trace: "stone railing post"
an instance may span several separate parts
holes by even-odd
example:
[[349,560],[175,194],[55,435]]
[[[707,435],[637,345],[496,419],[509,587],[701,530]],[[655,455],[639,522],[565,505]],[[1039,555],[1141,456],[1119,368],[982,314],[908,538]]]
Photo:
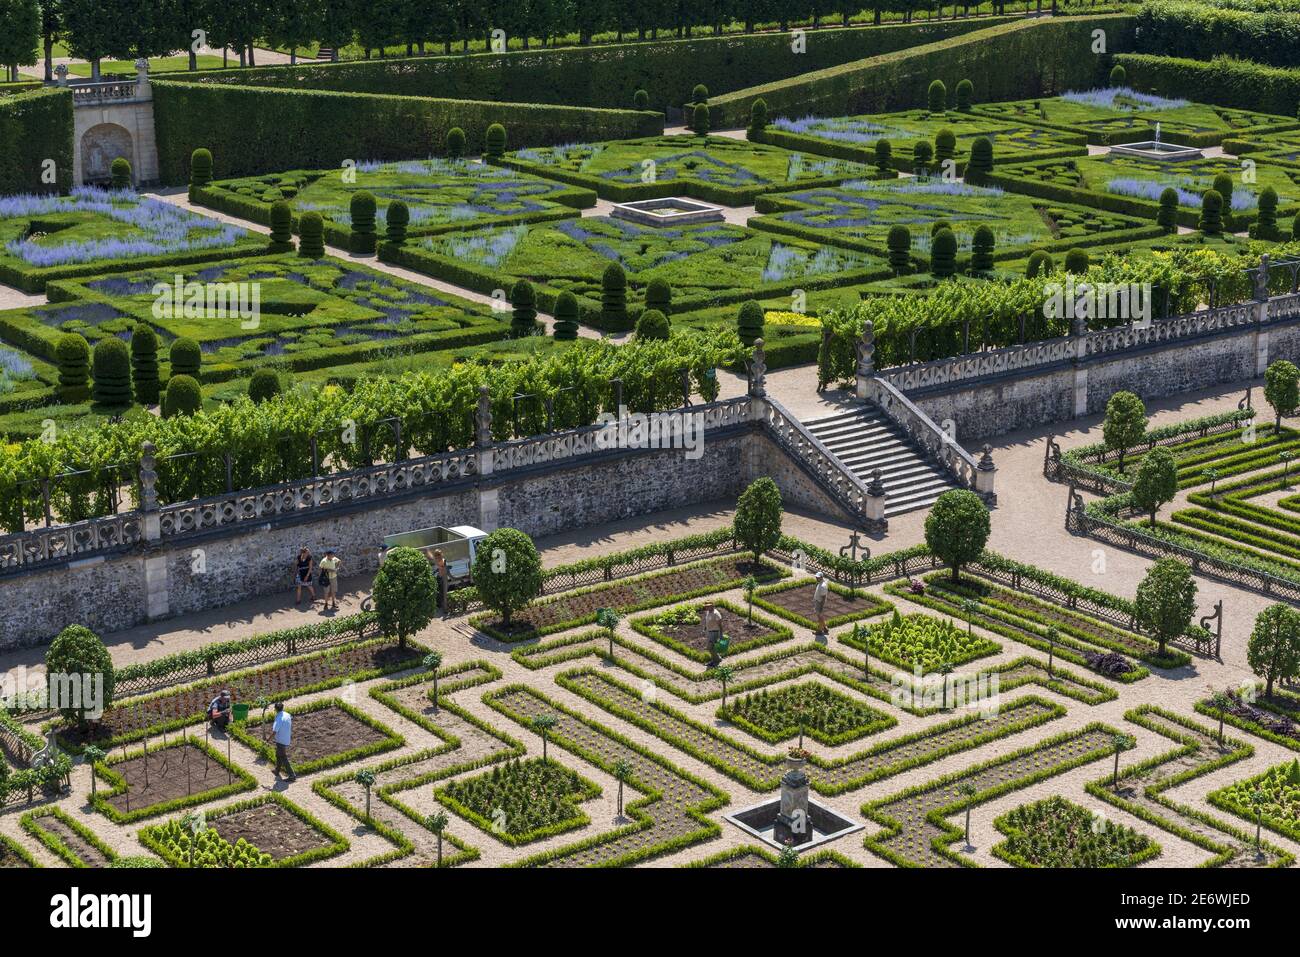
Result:
[[767,367],[765,360],[764,342],[763,338],[757,338],[753,345],[752,359],[748,364],[748,395],[752,398],[763,398],[766,394],[765,384]]
[[992,447],[986,443],[982,449],[982,455],[977,467],[975,475],[975,492],[989,505],[996,505],[997,498],[995,487],[996,468],[991,455]]
[[56,86],[66,88],[69,84],[68,77],[69,73],[69,69],[67,64],[60,64],[56,66],[54,71],[56,79]]
[[868,393],[867,380],[874,376],[874,333],[872,321],[864,321],[863,333],[856,344],[857,359],[856,376],[856,394],[859,399],[867,399]]
[[147,99],[150,94],[150,87],[148,75],[148,60],[142,58],[135,61],[136,75],[136,96],[142,99]]
[[1255,375],[1259,377],[1265,374],[1269,361],[1269,332],[1265,325],[1268,315],[1269,256],[1263,253],[1260,263],[1253,275],[1254,295],[1253,307],[1255,330]]
[[158,506],[156,485],[157,479],[154,442],[145,441],[142,446],[139,476],[141,489],[142,536],[146,549],[143,565],[143,579],[147,619],[151,621],[166,617],[170,613],[169,594],[169,575],[167,555],[150,547],[148,543],[158,542],[161,537],[161,518]]
[[865,508],[868,531],[883,531],[887,529],[887,520],[885,514],[885,506],[887,494],[882,478],[882,470],[878,468],[872,471],[870,481],[867,487],[867,495],[865,499]]
[[148,542],[157,541],[161,536],[160,517],[158,508],[156,463],[155,452],[156,448],[153,442],[145,441],[142,445],[142,454],[140,462],[139,477],[141,490],[140,509],[143,514],[143,539]]
[[1084,363],[1087,347],[1087,320],[1079,319],[1074,322],[1071,330],[1074,348],[1073,371],[1073,414],[1075,418],[1086,416],[1088,409],[1088,369]]

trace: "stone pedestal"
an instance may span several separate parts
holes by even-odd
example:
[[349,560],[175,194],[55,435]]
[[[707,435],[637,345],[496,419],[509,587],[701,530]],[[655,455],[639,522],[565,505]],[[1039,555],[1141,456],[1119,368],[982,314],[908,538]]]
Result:
[[997,499],[995,488],[996,467],[991,456],[991,446],[987,444],[982,447],[982,456],[978,464],[975,479],[975,491],[989,505],[995,504]]
[[786,771],[780,782],[780,806],[775,826],[774,835],[780,843],[798,845],[812,840],[812,828],[809,813],[809,780],[804,770],[805,759],[790,757],[786,759]]
[[888,524],[885,514],[886,490],[883,484],[881,469],[874,469],[867,487],[867,495],[865,500],[866,524],[869,531],[887,531]]

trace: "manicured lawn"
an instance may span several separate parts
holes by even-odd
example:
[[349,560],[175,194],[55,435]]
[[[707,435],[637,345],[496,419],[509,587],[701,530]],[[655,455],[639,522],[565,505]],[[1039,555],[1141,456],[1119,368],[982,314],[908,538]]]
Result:
[[[184,71],[189,69],[189,55],[171,57],[153,58],[149,59],[149,72],[154,73]],[[105,77],[127,75],[134,76],[137,72],[133,61],[117,61],[103,60],[100,65],[101,76]],[[210,69],[221,68],[223,64],[220,56],[204,54],[196,57],[197,69]],[[91,77],[91,66],[87,63],[69,64],[69,74],[78,77]]]

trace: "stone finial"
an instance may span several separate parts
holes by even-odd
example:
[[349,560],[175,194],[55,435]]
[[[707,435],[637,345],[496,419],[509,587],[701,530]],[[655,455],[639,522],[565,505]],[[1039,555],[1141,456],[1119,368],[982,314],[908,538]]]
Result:
[[152,512],[158,510],[156,461],[155,454],[156,448],[153,442],[146,440],[142,445],[142,454],[140,462],[141,504],[141,510],[145,512]]
[[874,372],[874,334],[873,323],[869,320],[864,322],[863,331],[856,345],[858,367],[857,371],[860,376],[871,376]]
[[491,429],[492,421],[491,403],[489,389],[485,384],[479,387],[479,393],[475,415],[476,447],[485,448],[492,445]]
[[1269,270],[1269,257],[1267,253],[1261,255],[1260,263],[1253,275],[1254,297],[1256,301],[1263,302],[1269,298],[1268,292]]
[[886,492],[883,482],[883,474],[881,469],[877,468],[872,470],[867,492],[874,497],[884,496]]
[[764,341],[761,337],[754,340],[752,358],[748,368],[748,396],[760,398],[766,395],[765,384],[767,365],[765,359]]
[[990,444],[985,444],[981,450],[982,455],[977,467],[982,470],[993,470],[995,467],[991,454],[992,448]]
[[61,87],[66,87],[68,83],[69,68],[67,64],[58,64],[54,70],[57,85]]
[[147,79],[149,67],[148,60],[143,58],[135,60],[134,64],[138,79],[143,80]]

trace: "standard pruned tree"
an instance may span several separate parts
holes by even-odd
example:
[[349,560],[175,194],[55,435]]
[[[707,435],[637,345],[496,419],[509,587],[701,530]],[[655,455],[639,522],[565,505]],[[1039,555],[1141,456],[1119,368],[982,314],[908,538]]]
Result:
[[1291,361],[1279,359],[1272,362],[1266,369],[1264,394],[1266,400],[1275,412],[1275,428],[1280,429],[1282,417],[1293,415],[1300,404],[1300,371]]
[[1133,506],[1149,514],[1151,523],[1154,528],[1159,507],[1173,500],[1177,492],[1177,467],[1171,452],[1162,446],[1151,450],[1143,459],[1138,469],[1131,493]]
[[385,634],[397,636],[400,647],[405,647],[406,639],[416,634],[430,623],[438,612],[438,582],[430,562],[420,550],[407,547],[396,547],[387,552],[374,580],[373,591],[375,608],[380,627]]
[[533,541],[526,533],[514,528],[500,528],[488,534],[477,546],[472,572],[473,582],[484,604],[499,614],[503,627],[510,628],[513,613],[524,607],[540,593],[542,584],[541,561]]
[[1253,672],[1265,680],[1265,697],[1272,697],[1275,681],[1293,679],[1300,675],[1300,612],[1286,604],[1276,603],[1263,610],[1256,618],[1254,628],[1248,642],[1247,661]]
[[973,492],[965,489],[953,489],[939,495],[925,521],[925,538],[928,549],[951,568],[953,581],[959,581],[961,565],[977,560],[986,546],[991,530],[989,511],[982,499]]
[[770,477],[764,476],[752,482],[738,498],[733,526],[736,541],[752,554],[756,566],[765,552],[778,544],[781,534],[783,508],[780,490]]
[[1118,391],[1111,396],[1107,404],[1102,430],[1106,446],[1118,452],[1118,471],[1122,474],[1124,470],[1124,458],[1127,450],[1140,442],[1145,435],[1147,426],[1147,414],[1142,400],[1134,393],[1127,391]]
[[111,657],[102,640],[92,630],[80,625],[69,625],[62,630],[51,643],[45,658],[47,676],[51,676],[51,684],[66,688],[79,688],[81,693],[55,703],[66,720],[76,722],[79,728],[85,729],[92,715],[104,712],[112,702],[115,680],[115,673]]
[[1167,643],[1181,636],[1190,628],[1195,611],[1197,588],[1188,565],[1174,557],[1165,557],[1156,561],[1138,586],[1135,604],[1135,616],[1142,629],[1158,643],[1158,655],[1165,657]]

